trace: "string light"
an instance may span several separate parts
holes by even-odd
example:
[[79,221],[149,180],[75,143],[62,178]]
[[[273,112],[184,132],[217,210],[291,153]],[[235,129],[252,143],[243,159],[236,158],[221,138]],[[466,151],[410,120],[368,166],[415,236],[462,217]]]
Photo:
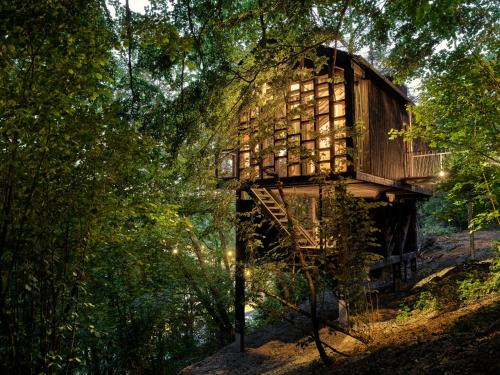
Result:
[[440,178],[441,177],[442,178],[446,176],[446,171],[442,170],[440,170],[438,174]]
[[227,251],[227,255],[230,257],[234,256],[233,255],[233,252],[231,251]]

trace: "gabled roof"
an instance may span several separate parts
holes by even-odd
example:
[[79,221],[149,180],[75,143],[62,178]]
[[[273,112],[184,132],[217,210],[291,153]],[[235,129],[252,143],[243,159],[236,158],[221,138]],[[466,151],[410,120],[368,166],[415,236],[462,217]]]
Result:
[[[350,61],[353,61],[362,67],[370,72],[381,80],[385,84],[390,88],[405,101],[409,103],[413,103],[411,99],[396,85],[386,76],[376,68],[360,55],[356,55],[340,49],[337,49],[337,64],[340,68],[344,64]],[[318,55],[328,56],[331,60],[333,58],[334,48],[323,46],[319,46],[317,50]]]
[[361,56],[357,55],[351,55],[352,60],[364,68],[369,70],[376,75],[382,80],[406,101],[410,103],[413,103],[411,99],[396,85],[386,76],[379,71],[365,59]]

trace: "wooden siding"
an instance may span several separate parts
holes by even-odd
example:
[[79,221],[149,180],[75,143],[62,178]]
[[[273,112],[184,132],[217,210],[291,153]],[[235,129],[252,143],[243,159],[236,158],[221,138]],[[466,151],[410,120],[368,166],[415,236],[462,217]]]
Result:
[[356,140],[355,145],[356,149],[355,162],[356,171],[369,172],[371,167],[370,145],[369,128],[369,116],[368,93],[370,82],[367,80],[360,77],[356,77],[355,82],[355,116]]
[[338,50],[337,79],[333,79],[333,67],[329,48],[318,52],[330,57],[329,63],[317,76],[299,81],[290,82],[286,98],[272,108],[268,107],[249,109],[241,113],[237,129],[239,133],[238,146],[231,150],[225,150],[219,160],[221,178],[238,178],[242,180],[272,180],[275,173],[289,181],[296,179],[307,182],[310,177],[319,173],[333,171],[352,176],[359,172],[394,181],[399,181],[420,173],[419,162],[430,160],[436,168],[434,159],[417,159],[415,155],[419,155],[428,147],[423,143],[416,141],[409,143],[403,142],[401,136],[390,142],[388,133],[392,129],[408,129],[412,121],[405,108],[410,101],[396,86],[367,63]]
[[379,80],[374,79],[370,82],[368,91],[369,111],[369,125],[368,129],[369,147],[365,152],[369,152],[369,156],[365,155],[365,163],[363,172],[390,179],[397,180],[405,178],[405,145],[400,137],[393,141],[389,140],[388,132],[392,129],[401,130],[404,123],[408,123],[408,118],[403,100],[381,84]]

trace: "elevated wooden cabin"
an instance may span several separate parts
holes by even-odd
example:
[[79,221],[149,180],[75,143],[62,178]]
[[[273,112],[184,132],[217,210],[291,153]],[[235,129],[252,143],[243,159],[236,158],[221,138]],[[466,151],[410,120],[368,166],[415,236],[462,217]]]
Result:
[[[388,205],[374,213],[377,225],[381,231],[379,252],[385,259],[373,267],[373,273],[385,268],[393,270],[393,279],[405,277],[410,264],[414,262],[417,248],[416,201],[430,195],[430,191],[423,186],[410,183],[436,174],[439,169],[439,155],[431,153],[424,144],[415,142],[405,143],[400,137],[389,141],[389,130],[409,129],[412,119],[407,107],[410,102],[404,89],[396,85],[362,58],[343,51],[337,51],[334,65],[334,49],[321,47],[317,54],[326,58],[326,63],[318,74],[290,82],[282,109],[277,110],[270,121],[265,116],[269,109],[254,106],[240,114],[238,128],[238,144],[232,149],[227,150],[221,158],[218,176],[221,181],[237,179],[243,183],[237,193],[237,212],[250,211],[255,205],[259,205],[267,220],[273,223],[279,235],[288,235],[286,214],[276,190],[277,178],[283,183],[285,192],[301,202],[308,212],[299,229],[299,245],[309,249],[320,248],[321,240],[312,228],[321,218],[318,203],[322,194],[322,187],[314,177],[321,174],[328,180],[340,175],[346,178],[348,191],[358,198],[387,201]],[[236,283],[236,298],[237,332],[242,334],[244,321],[241,302],[244,282],[242,272],[238,272]],[[237,238],[237,261],[245,260],[244,244]],[[269,226],[265,226],[266,238],[270,238]]]

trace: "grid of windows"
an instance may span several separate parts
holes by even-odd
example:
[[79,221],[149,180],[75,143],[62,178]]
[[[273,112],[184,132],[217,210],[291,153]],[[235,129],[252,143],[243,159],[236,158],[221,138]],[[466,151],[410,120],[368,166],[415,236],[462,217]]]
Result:
[[240,178],[270,178],[276,172],[280,177],[305,176],[327,171],[344,172],[347,168],[346,128],[345,117],[345,86],[343,76],[343,70],[337,68],[334,80],[327,75],[317,76],[311,79],[290,83],[286,101],[286,119],[283,114],[276,116],[273,129],[265,129],[266,135],[259,137],[257,124],[259,113],[258,107],[240,116],[239,130],[240,136],[239,170]]

